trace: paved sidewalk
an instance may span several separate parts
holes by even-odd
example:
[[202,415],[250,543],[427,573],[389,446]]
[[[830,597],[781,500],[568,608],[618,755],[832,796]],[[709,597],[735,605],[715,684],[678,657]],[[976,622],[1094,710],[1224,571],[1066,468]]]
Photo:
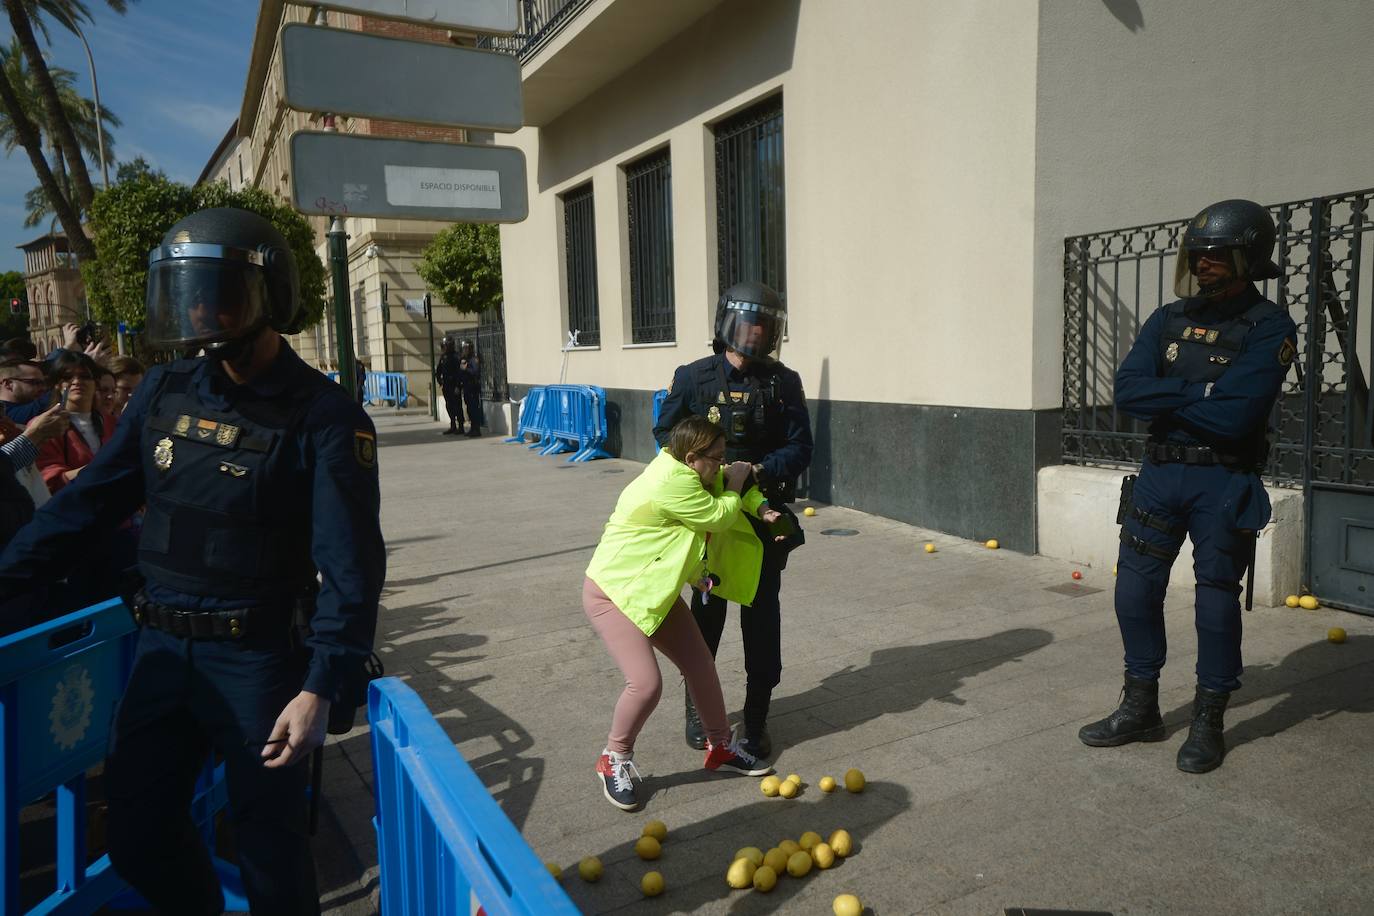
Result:
[[[1077,728],[1113,708],[1120,688],[1121,648],[1111,608],[1112,570],[1086,569],[1075,590],[1067,563],[1001,551],[850,510],[821,506],[783,579],[784,669],[770,721],[781,774],[800,773],[807,787],[796,800],[764,799],[754,779],[708,774],[682,740],[681,678],[664,661],[665,696],[636,746],[648,801],[643,812],[624,814],[603,800],[592,770],[622,681],[579,608],[582,573],[619,492],[643,466],[616,459],[573,465],[492,438],[446,438],[428,418],[378,418],[389,571],[378,637],[387,670],[414,686],[540,857],[565,866],[564,886],[586,913],[828,913],[834,895],[855,892],[874,914],[999,914],[1013,906],[1167,914],[1374,913],[1374,802],[1368,766],[1374,755],[1374,620],[1343,612],[1259,608],[1245,617],[1245,684],[1227,717],[1227,764],[1201,778],[1176,771],[1173,758],[1186,732],[1196,655],[1189,592],[1170,594],[1167,625],[1173,649],[1161,692],[1171,737],[1157,744],[1090,750],[1076,740]],[[326,903],[335,914],[373,911],[376,880],[368,739],[361,728],[329,748],[318,860]],[[781,880],[772,894],[728,890],[723,876],[735,849],[842,827],[854,834],[858,852],[830,871]],[[718,660],[728,706],[738,711],[745,679],[734,608]],[[671,831],[661,859],[649,866],[630,849],[648,819],[662,819]],[[867,792],[824,794],[814,784],[855,765],[868,775]],[[607,865],[604,879],[592,886],[576,877],[576,860],[594,853]],[[638,878],[651,867],[665,874],[668,890],[654,901],[640,897]],[[1344,646],[1325,642],[1328,626],[1350,631]],[[826,529],[854,529],[854,536],[823,536]]]

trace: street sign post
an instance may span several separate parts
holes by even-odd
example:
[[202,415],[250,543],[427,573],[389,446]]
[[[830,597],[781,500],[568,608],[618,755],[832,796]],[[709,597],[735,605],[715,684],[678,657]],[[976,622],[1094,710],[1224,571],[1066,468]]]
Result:
[[435,27],[470,30],[479,32],[509,34],[519,30],[516,0],[317,0],[313,4],[327,9],[424,24]]
[[512,55],[426,42],[409,41],[358,32],[294,23],[283,27],[280,39],[285,103],[296,110],[439,125],[454,125],[503,132],[519,130],[523,122],[520,64]]
[[405,140],[328,132],[298,132],[290,138],[294,207],[304,214],[489,223],[519,222],[528,216],[528,194],[524,152],[516,148]]

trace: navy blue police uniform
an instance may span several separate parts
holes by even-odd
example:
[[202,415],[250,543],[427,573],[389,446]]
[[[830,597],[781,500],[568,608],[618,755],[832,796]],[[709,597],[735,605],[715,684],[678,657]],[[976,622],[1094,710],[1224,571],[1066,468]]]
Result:
[[[734,368],[723,351],[677,368],[653,434],[660,446],[666,445],[674,424],[689,416],[704,416],[723,428],[726,437],[726,462],[746,461],[755,466],[761,490],[768,496],[771,507],[789,515],[797,534],[785,544],[776,544],[766,525],[749,517],[765,548],[755,602],[740,614],[747,680],[744,714],[747,735],[761,736],[774,687],[779,683],[782,670],[779,597],[782,574],[789,552],[802,541],[801,527],[786,503],[794,499],[797,478],[809,465],[814,447],[810,419],[800,375],[780,362],[769,359],[751,359],[743,370]],[[717,652],[726,617],[726,600],[693,591],[692,612],[713,655]]]
[[[479,358],[474,354],[460,358],[458,375],[461,385],[463,400],[467,411],[469,427],[468,435],[474,437],[479,436],[484,419],[480,397],[480,386],[481,374]],[[466,366],[461,365],[465,362]]]
[[[138,556],[145,587],[134,603],[141,629],[129,686],[120,704],[105,770],[109,809],[109,847],[116,868],[159,912],[218,913],[224,906],[210,856],[188,813],[196,778],[212,749],[223,758],[242,876],[254,913],[318,913],[319,907],[307,830],[307,766],[265,768],[261,755],[278,715],[302,689],[337,703],[355,687],[372,647],[386,558],[381,534],[375,429],[350,394],[304,363],[283,339],[276,360],[246,385],[233,384],[217,361],[201,358],[153,368],[135,394],[111,439],[76,480],[42,508],[0,557],[0,586],[10,593],[58,576],[92,530],[113,527],[142,505],[147,507]],[[313,594],[314,611],[304,636],[293,625],[293,616]]]
[[446,410],[450,420],[450,431],[460,431],[464,423],[462,400],[463,389],[460,366],[460,359],[456,353],[446,350],[441,356],[435,370],[435,378],[444,396]]

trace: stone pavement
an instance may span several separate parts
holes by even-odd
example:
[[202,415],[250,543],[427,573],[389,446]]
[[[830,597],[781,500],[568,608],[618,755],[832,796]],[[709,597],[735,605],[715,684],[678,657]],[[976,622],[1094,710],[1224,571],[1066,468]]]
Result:
[[[541,859],[564,865],[563,885],[585,913],[828,913],[834,895],[855,892],[874,914],[1000,914],[1007,906],[1177,914],[1374,913],[1374,801],[1368,768],[1374,756],[1374,620],[1349,613],[1260,607],[1245,617],[1245,688],[1232,699],[1226,766],[1200,778],[1176,771],[1173,758],[1186,732],[1196,655],[1189,591],[1171,593],[1166,614],[1173,651],[1162,684],[1169,740],[1114,749],[1086,749],[1075,731],[1114,706],[1120,686],[1121,646],[1111,609],[1112,570],[1087,569],[1076,588],[1064,562],[1001,551],[842,508],[821,506],[783,579],[784,671],[770,722],[781,774],[800,773],[807,786],[797,800],[765,799],[753,779],[706,773],[682,742],[681,679],[665,660],[665,696],[635,749],[648,800],[643,812],[624,814],[603,800],[593,770],[622,681],[579,608],[582,573],[619,492],[643,466],[616,459],[573,465],[492,438],[444,438],[427,418],[378,418],[389,573],[378,636],[386,667],[417,690]],[[361,728],[329,748],[318,858],[326,904],[334,914],[373,911],[376,881],[368,738]],[[735,849],[842,827],[854,834],[858,852],[830,871],[781,880],[772,894],[728,890],[723,876]],[[745,682],[734,608],[718,661],[728,706],[738,711]],[[650,865],[635,858],[631,845],[648,819],[665,820],[671,831],[661,859]],[[868,775],[867,792],[825,795],[814,784],[856,765]],[[663,872],[669,889],[660,899],[641,898],[638,879],[650,867]],[[576,877],[576,861],[594,853],[607,865],[604,879],[592,886]],[[1344,646],[1324,640],[1334,624],[1350,632]],[[823,536],[825,529],[854,529],[854,536]]]

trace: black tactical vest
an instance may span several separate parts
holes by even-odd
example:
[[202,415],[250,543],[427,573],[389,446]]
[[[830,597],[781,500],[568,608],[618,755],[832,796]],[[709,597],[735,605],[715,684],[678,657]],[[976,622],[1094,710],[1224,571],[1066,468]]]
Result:
[[200,400],[191,376],[198,362],[189,360],[169,367],[151,401],[141,442],[147,494],[146,513],[139,545],[140,566],[148,581],[191,595],[272,602],[295,599],[317,574],[311,558],[311,491],[308,475],[293,471],[301,466],[293,435],[313,400],[328,388],[328,379],[317,373],[302,373],[300,382],[273,399],[247,399],[230,412],[212,410]]
[[1241,351],[1246,337],[1261,319],[1281,310],[1274,303],[1261,299],[1244,311],[1232,317],[1206,321],[1188,315],[1186,311],[1187,299],[1169,304],[1161,341],[1165,377],[1182,378],[1192,382],[1215,382],[1222,376]]
[[731,391],[723,359],[707,359],[698,367],[696,381],[696,399],[708,418],[724,430],[726,441],[726,462],[745,461],[756,463],[769,453],[786,444],[784,408],[781,398],[781,381],[776,372],[760,376],[751,373],[746,376],[741,390]]

